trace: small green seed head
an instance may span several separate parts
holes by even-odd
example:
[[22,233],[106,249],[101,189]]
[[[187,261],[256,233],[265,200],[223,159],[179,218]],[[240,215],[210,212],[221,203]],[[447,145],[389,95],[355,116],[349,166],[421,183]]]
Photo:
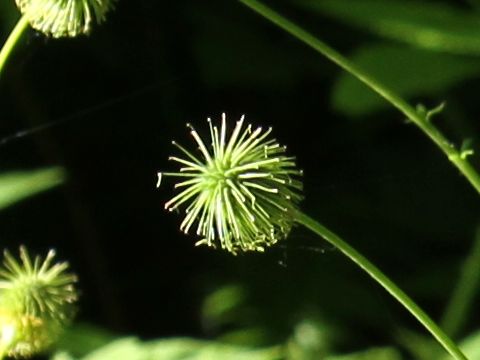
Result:
[[4,266],[0,271],[0,350],[10,356],[17,357],[28,357],[41,352],[45,350],[56,341],[65,327],[72,319],[75,313],[75,303],[78,297],[74,285],[77,277],[67,272],[68,264],[64,262],[52,264],[55,254],[52,249],[43,261],[38,255],[32,261],[25,247],[20,247],[20,263],[6,250],[4,254]]
[[199,148],[200,156],[196,156],[177,143],[172,143],[184,154],[182,158],[173,156],[169,158],[182,166],[178,172],[158,173],[158,188],[163,175],[176,177],[183,180],[174,186],[182,190],[164,205],[170,212],[185,205],[185,216],[180,228],[185,234],[193,229],[200,238],[196,245],[203,244],[214,247],[219,247],[234,254],[240,251],[261,251],[287,236],[293,225],[293,214],[302,198],[302,183],[299,179],[303,173],[296,166],[294,157],[287,156],[285,147],[269,136],[272,129],[263,130],[260,126],[255,129],[250,125],[243,127],[244,116],[238,121],[231,134],[227,134],[226,117],[223,113],[220,129],[208,119],[210,130],[210,145],[208,149],[200,136],[192,126],[188,125],[191,133]]
[[75,37],[80,34],[89,34],[94,23],[100,23],[104,21],[108,12],[112,9],[116,0],[16,0],[17,5],[20,10],[27,18],[32,27],[48,36],[57,38],[62,37]]

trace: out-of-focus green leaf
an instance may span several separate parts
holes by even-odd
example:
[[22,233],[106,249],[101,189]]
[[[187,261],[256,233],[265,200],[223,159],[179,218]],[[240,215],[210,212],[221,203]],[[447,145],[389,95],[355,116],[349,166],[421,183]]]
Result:
[[60,352],[65,352],[76,357],[84,356],[93,351],[101,347],[106,345],[115,339],[115,336],[111,333],[107,331],[89,324],[78,324],[68,329],[59,340],[56,347]]
[[63,183],[65,179],[65,173],[63,169],[58,167],[29,171],[4,173],[0,175],[0,210],[16,203],[24,199]]
[[231,320],[232,312],[237,308],[244,303],[246,298],[245,289],[239,285],[229,285],[218,289],[206,297],[203,304],[202,313],[203,319],[208,327],[217,326]]
[[76,360],[73,356],[68,353],[63,351],[58,351],[60,352],[57,352],[50,357],[50,360]]
[[414,359],[419,360],[436,360],[443,357],[445,351],[431,336],[425,335],[423,332],[422,334],[405,329],[401,329],[397,335],[397,340],[404,348],[408,350]]
[[[163,339],[145,342],[133,337],[128,337],[115,340],[93,351],[87,355],[81,358],[81,360],[202,360],[211,359],[234,360],[278,360],[283,358],[283,348],[278,346],[260,349],[232,345],[210,341],[204,341],[187,338],[181,338]],[[53,356],[51,360],[73,360],[72,356],[68,352],[60,351]]]
[[420,47],[459,54],[475,54],[480,55],[480,18],[477,14],[469,12],[444,4],[424,1],[386,0],[306,0],[299,3],[311,10],[323,13],[355,26],[361,27],[381,36],[415,45]]
[[321,358],[322,360],[331,351],[332,337],[334,337],[335,330],[331,328],[322,321],[315,321],[313,317],[305,319],[297,324],[295,327],[293,335],[288,344],[288,359],[293,360],[312,360]]
[[4,33],[8,33],[14,26],[16,22],[20,17],[20,13],[16,7],[14,1],[0,1],[0,25],[1,29]]
[[[423,96],[437,93],[457,84],[466,79],[480,75],[480,65],[472,59],[466,59],[446,54],[441,54],[425,50],[406,47],[376,45],[360,48],[350,59],[374,77],[403,97],[409,98],[417,96]],[[349,74],[343,72],[334,86],[332,102],[334,108],[348,115],[363,115],[390,106],[386,101],[355,78]]]
[[[283,349],[281,346],[276,346],[260,349],[241,346],[236,346],[218,342],[197,340],[188,338],[177,338],[156,340],[145,342],[133,337],[127,337],[114,340],[105,345],[94,350],[80,359],[83,360],[204,360],[211,359],[234,360],[278,360],[284,358]],[[69,350],[61,350],[52,356],[51,360],[74,360]]]
[[[84,360],[147,360],[151,359],[148,348],[139,340],[133,337],[128,337],[126,338],[121,338],[113,341],[93,351],[80,359]],[[59,351],[51,357],[51,360],[74,360],[71,354],[65,351]]]
[[358,352],[350,354],[344,355],[328,356],[323,359],[325,360],[401,360],[402,358],[399,352],[392,348],[373,348],[365,351]]
[[182,339],[168,339],[155,341],[150,343],[151,350],[150,360],[162,359],[171,360],[181,360],[185,359],[192,360],[214,359],[237,360],[277,360],[282,358],[283,352],[283,348],[279,346],[260,349],[255,349],[241,346],[237,346],[215,342],[200,341],[186,338]]
[[94,351],[88,355],[82,358],[82,360],[119,360],[123,359],[127,360],[146,360],[150,358],[148,350],[137,338],[122,338],[114,341],[109,344]]
[[65,352],[57,352],[49,359],[52,360],[75,360],[69,353]]
[[[461,349],[465,354],[468,358],[470,360],[480,360],[480,331],[477,331],[466,338],[460,343],[460,347]],[[448,356],[445,356],[444,360],[447,360]]]
[[245,327],[228,331],[224,331],[217,339],[222,342],[242,346],[247,346],[252,347],[261,346],[268,342],[269,336],[269,332],[267,328],[261,327]]

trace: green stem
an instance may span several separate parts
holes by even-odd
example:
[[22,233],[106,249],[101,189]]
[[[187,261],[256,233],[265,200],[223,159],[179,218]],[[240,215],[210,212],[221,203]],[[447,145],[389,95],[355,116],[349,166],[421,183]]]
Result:
[[7,40],[0,51],[0,76],[8,58],[21,36],[28,26],[29,23],[27,18],[24,14],[19,20],[14,28],[10,34]]
[[295,215],[295,220],[326,240],[354,262],[374,279],[398,301],[422,324],[445,349],[449,353],[457,360],[467,360],[467,358],[457,346],[425,312],[410,298],[392,281],[385,275],[374,265],[362,255],[343,240],[337,235],[310,217],[298,211]]
[[455,337],[459,332],[464,324],[480,282],[480,226],[476,232],[473,248],[463,264],[459,281],[447,307],[443,318],[441,322],[442,326],[450,336]]
[[238,0],[267,19],[323,55],[358,79],[388,101],[401,112],[418,127],[436,144],[467,179],[480,195],[480,176],[467,160],[464,152],[458,149],[446,139],[444,135],[429,121],[429,117],[419,112],[398,95],[376,80],[364,71],[328,45],[281,15],[256,0]]

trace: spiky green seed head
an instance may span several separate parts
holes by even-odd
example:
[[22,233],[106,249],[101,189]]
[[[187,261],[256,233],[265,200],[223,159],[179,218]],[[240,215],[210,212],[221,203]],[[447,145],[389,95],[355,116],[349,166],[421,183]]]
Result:
[[207,245],[213,247],[219,247],[234,254],[246,251],[262,251],[267,247],[286,237],[289,233],[294,222],[294,214],[302,197],[302,183],[299,179],[303,173],[296,167],[295,158],[286,155],[286,148],[270,137],[272,129],[253,128],[251,124],[244,127],[244,116],[237,122],[231,133],[227,130],[226,117],[223,113],[220,127],[213,125],[209,118],[210,140],[207,144],[191,125],[187,125],[199,149],[199,154],[194,154],[175,142],[172,143],[183,153],[182,157],[173,156],[168,158],[181,166],[178,172],[158,172],[158,187],[163,176],[175,177],[181,180],[174,186],[180,192],[165,204],[165,208],[171,211],[184,208],[185,216],[179,228],[185,233],[193,230],[200,239],[195,245]]
[[55,253],[52,249],[43,260],[38,255],[32,260],[25,247],[20,247],[20,261],[16,260],[7,250],[4,254],[4,266],[0,271],[0,351],[14,357],[28,357],[44,351],[56,341],[64,329],[71,321],[76,311],[77,292],[75,288],[76,276],[67,272],[68,266],[67,262],[53,263]]
[[20,10],[27,18],[32,27],[48,36],[57,38],[62,37],[76,37],[77,35],[90,33],[93,25],[104,21],[108,12],[112,9],[116,0],[16,0],[16,4]]

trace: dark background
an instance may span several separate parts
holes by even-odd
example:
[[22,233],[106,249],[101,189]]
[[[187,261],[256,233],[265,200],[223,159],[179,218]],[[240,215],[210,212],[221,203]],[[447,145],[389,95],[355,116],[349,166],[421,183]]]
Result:
[[[305,173],[305,200],[301,208],[349,241],[388,274],[434,317],[439,318],[456,280],[460,263],[470,249],[480,209],[477,194],[443,155],[415,126],[406,123],[402,114],[390,107],[361,118],[352,118],[334,110],[330,104],[332,86],[342,70],[236,1],[120,1],[106,23],[95,29],[90,37],[54,40],[29,30],[10,60],[0,81],[0,139],[28,128],[29,135],[4,140],[0,148],[0,166],[3,171],[61,165],[68,171],[68,183],[3,211],[0,217],[1,246],[15,249],[21,243],[40,253],[54,246],[80,277],[81,299],[79,321],[86,321],[120,334],[133,334],[148,338],[180,335],[211,338],[236,328],[251,327],[264,329],[259,344],[284,342],[303,318],[316,319],[343,334],[335,339],[338,352],[391,343],[398,327],[421,330],[405,311],[353,264],[309,231],[296,227],[288,240],[262,254],[232,255],[211,249],[193,247],[196,238],[179,233],[180,216],[163,211],[163,203],[172,196],[172,182],[165,181],[160,189],[155,189],[157,171],[175,168],[166,158],[176,150],[169,143],[174,138],[191,149],[193,145],[184,124],[190,122],[205,135],[207,115],[217,120],[224,111],[233,124],[242,114],[255,125],[273,126],[275,137],[294,154]],[[410,100],[434,106],[444,99],[462,108],[466,126],[456,127],[455,113],[449,108],[435,121],[456,144],[466,137],[478,140],[480,82],[473,78],[439,93]],[[377,41],[374,36],[296,7],[294,2],[270,2],[277,8],[347,55],[363,43]],[[210,325],[201,314],[202,302],[212,291],[228,284],[239,284],[247,293],[243,309],[226,324]],[[465,332],[474,329],[480,315],[475,308]],[[6,39],[11,23],[5,22],[2,35]],[[450,2],[467,10],[468,3]],[[473,160],[479,169],[478,157]]]

